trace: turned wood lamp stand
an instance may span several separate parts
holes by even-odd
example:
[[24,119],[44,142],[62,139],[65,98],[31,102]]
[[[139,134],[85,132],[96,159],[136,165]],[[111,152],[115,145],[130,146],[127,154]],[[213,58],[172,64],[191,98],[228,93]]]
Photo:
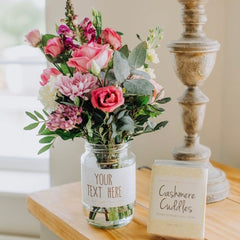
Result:
[[173,149],[173,155],[176,160],[199,161],[208,165],[209,171],[208,183],[207,202],[209,203],[219,201],[226,198],[229,193],[229,184],[225,177],[225,173],[219,169],[213,167],[209,161],[211,150],[207,147],[200,144],[198,132],[201,130],[204,119],[206,104],[209,100],[207,96],[203,94],[199,87],[209,76],[214,66],[216,57],[216,53],[219,49],[220,45],[217,41],[208,39],[203,31],[203,26],[207,20],[204,7],[208,0],[178,0],[183,6],[182,22],[184,27],[184,30],[180,39],[169,43],[168,48],[171,54],[172,64],[177,76],[187,88],[183,94],[178,100],[182,110],[182,116],[184,127],[186,134],[184,142],[182,146]]

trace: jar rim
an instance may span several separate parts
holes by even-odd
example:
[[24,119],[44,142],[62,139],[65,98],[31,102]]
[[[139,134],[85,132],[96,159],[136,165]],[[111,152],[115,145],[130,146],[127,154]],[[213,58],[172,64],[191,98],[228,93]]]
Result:
[[128,142],[117,144],[108,145],[104,144],[100,144],[90,143],[87,141],[85,141],[85,149],[89,149],[90,151],[90,149],[96,151],[121,151],[125,149],[128,149],[130,147],[130,143]]

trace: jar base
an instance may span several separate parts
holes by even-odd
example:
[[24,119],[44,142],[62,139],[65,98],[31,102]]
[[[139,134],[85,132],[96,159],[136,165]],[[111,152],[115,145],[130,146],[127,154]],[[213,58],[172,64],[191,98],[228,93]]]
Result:
[[106,208],[91,207],[83,206],[84,212],[84,214],[88,223],[93,226],[98,228],[109,229],[119,228],[124,226],[131,222],[134,212],[134,204],[128,204],[130,205],[118,207]]

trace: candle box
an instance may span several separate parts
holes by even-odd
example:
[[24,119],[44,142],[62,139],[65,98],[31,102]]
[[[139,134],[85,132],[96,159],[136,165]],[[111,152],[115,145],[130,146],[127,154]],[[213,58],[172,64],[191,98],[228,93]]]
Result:
[[160,235],[167,239],[204,240],[205,218],[207,183],[208,168],[202,163],[197,163],[184,161],[168,160],[155,160],[152,168],[150,197],[151,196],[148,220],[147,231],[150,233]]

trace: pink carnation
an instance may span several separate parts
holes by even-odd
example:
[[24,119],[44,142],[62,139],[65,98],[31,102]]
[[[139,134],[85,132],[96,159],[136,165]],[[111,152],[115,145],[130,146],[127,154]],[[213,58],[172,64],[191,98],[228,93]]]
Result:
[[74,77],[63,76],[59,77],[58,82],[57,80],[56,86],[60,92],[64,95],[69,97],[72,101],[77,96],[87,100],[90,94],[93,89],[97,88],[97,81],[98,81],[96,77],[89,73],[85,74],[81,74],[80,72],[76,72],[73,76]]
[[82,121],[81,114],[82,110],[80,107],[80,109],[75,106],[59,105],[58,106],[56,110],[56,111],[49,116],[49,119],[46,125],[47,128],[51,131],[55,131],[58,129],[62,129],[68,131],[76,127],[76,125],[80,124]]

